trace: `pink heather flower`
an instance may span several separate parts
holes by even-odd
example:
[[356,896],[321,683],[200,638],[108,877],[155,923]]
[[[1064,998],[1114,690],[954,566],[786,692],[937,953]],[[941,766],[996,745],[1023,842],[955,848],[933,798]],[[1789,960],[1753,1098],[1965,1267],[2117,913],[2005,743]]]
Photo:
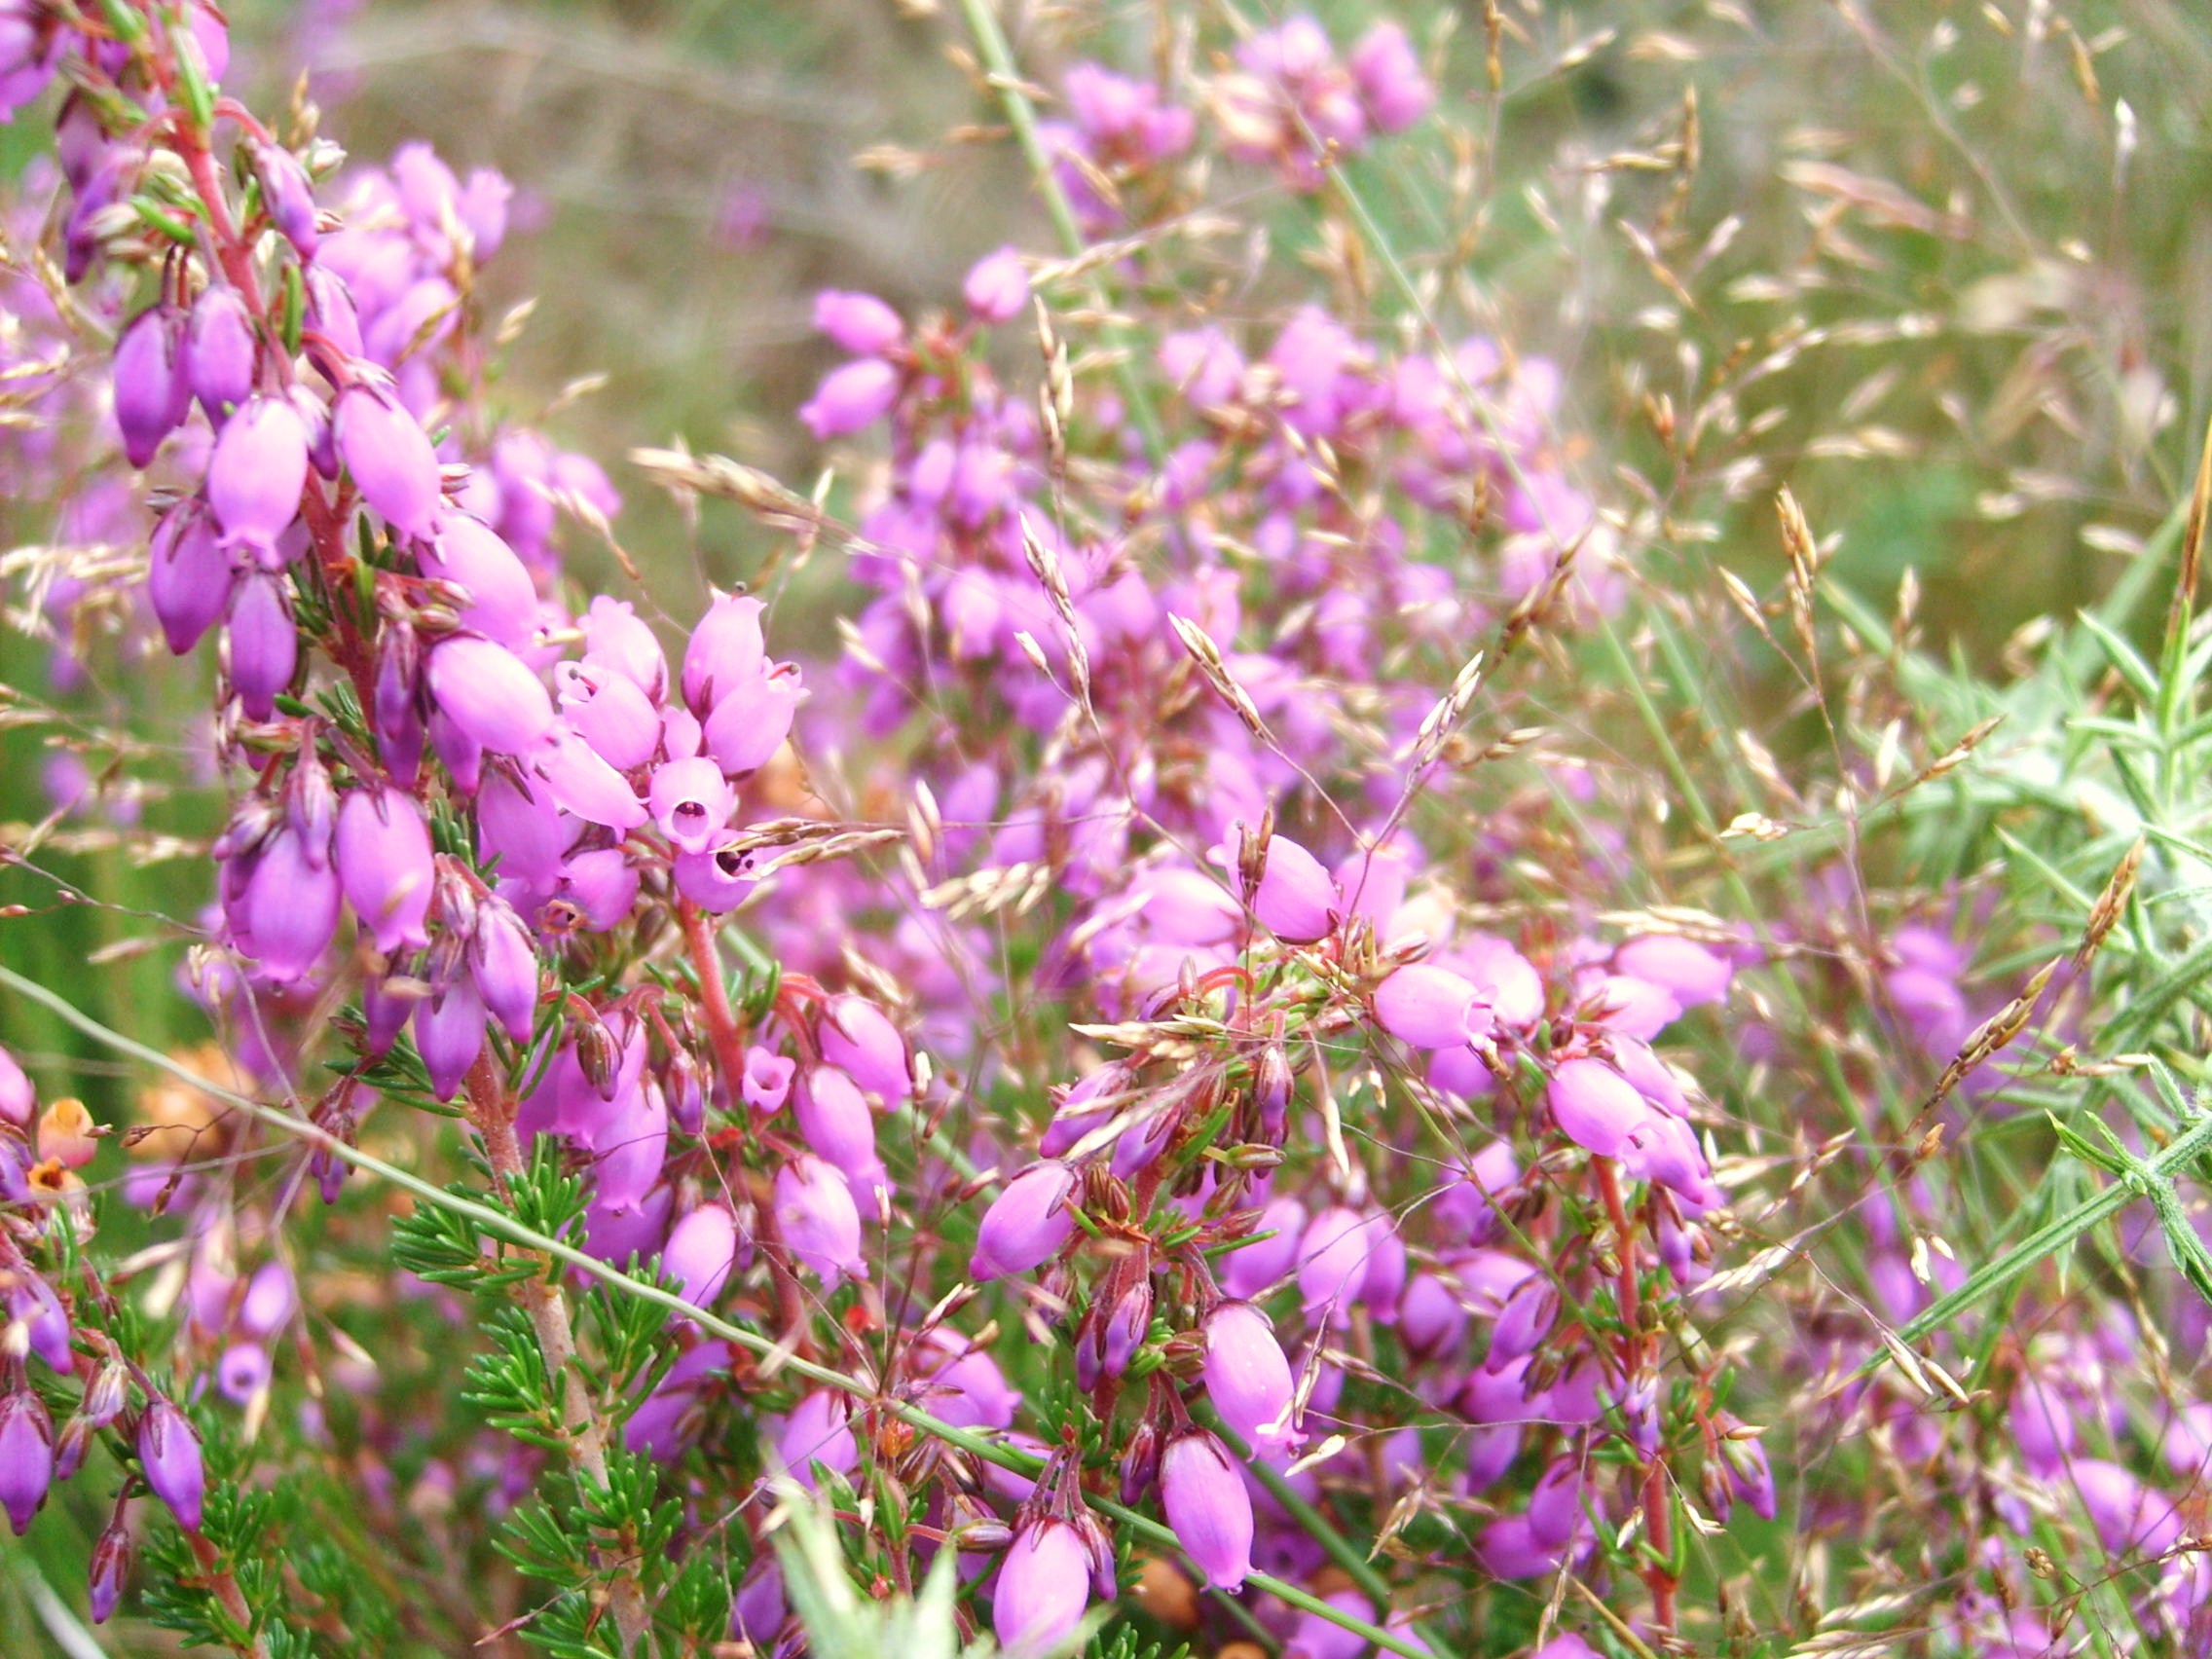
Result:
[[659,746],[661,717],[645,691],[614,668],[588,658],[582,663],[565,662],[555,666],[554,679],[561,712],[571,729],[609,764],[626,773],[648,762]]
[[435,454],[419,422],[384,388],[358,381],[339,395],[334,417],[336,444],[347,468],[367,503],[402,534],[427,539],[437,532],[443,482]]
[[868,1269],[861,1250],[861,1222],[850,1187],[839,1171],[819,1158],[801,1153],[776,1174],[772,1205],[784,1243],[793,1256],[830,1287],[843,1277],[867,1278]]
[[993,1600],[993,1628],[1006,1659],[1042,1659],[1065,1645],[1078,1630],[1088,1602],[1091,1575],[1090,1552],[1072,1524],[1048,1515],[1017,1529],[1002,1560]]
[[1049,1161],[1033,1164],[1008,1184],[986,1210],[980,1222],[970,1272],[980,1283],[1004,1274],[1027,1272],[1056,1253],[1076,1227],[1069,1200],[1076,1182],[1075,1171],[1064,1163]]
[[428,944],[425,922],[434,875],[429,831],[414,799],[393,789],[376,788],[350,791],[339,809],[335,846],[336,861],[343,891],[380,952],[388,955],[402,948],[423,948]]
[[706,853],[720,836],[737,804],[735,793],[715,761],[702,757],[668,762],[655,770],[648,787],[647,803],[655,825],[679,852],[693,854]]
[[876,1150],[873,1116],[858,1086],[843,1070],[831,1065],[817,1065],[799,1074],[794,1101],[794,1117],[799,1133],[810,1149],[844,1174],[857,1187],[882,1170]]
[[192,389],[214,426],[221,427],[233,409],[244,403],[254,390],[256,345],[251,319],[237,290],[220,284],[207,288],[195,303],[186,329],[184,352],[185,371]]
[[531,1038],[539,989],[539,965],[534,939],[515,909],[496,895],[479,901],[476,924],[468,941],[468,966],[484,1007],[499,1022],[517,1044]]
[[273,555],[277,539],[297,516],[309,469],[309,436],[298,411],[285,399],[255,396],[228,421],[214,446],[206,476],[206,494],[227,549],[241,549],[263,559]]
[[1270,1235],[1235,1249],[1223,1259],[1219,1270],[1222,1287],[1233,1296],[1249,1300],[1260,1296],[1287,1277],[1298,1265],[1300,1245],[1307,1222],[1306,1210],[1297,1198],[1285,1195],[1272,1199],[1263,1211],[1254,1234]]
[[19,1127],[26,1127],[35,1114],[37,1101],[35,1088],[18,1061],[4,1048],[0,1048],[0,1123],[8,1123]]
[[1216,1436],[1198,1430],[1176,1437],[1162,1454],[1160,1480],[1163,1507],[1178,1543],[1211,1588],[1237,1591],[1252,1570],[1251,1550],[1254,1537],[1254,1515],[1246,1482]]
[[486,1035],[486,1011],[472,980],[460,977],[446,988],[416,1003],[413,1017],[415,1042],[437,1099],[450,1101],[482,1050]]
[[232,589],[227,635],[232,684],[248,719],[264,721],[274,716],[275,697],[288,688],[298,666],[298,636],[285,578],[263,571],[250,571]]
[[1724,956],[1707,946],[1675,936],[1653,935],[1630,940],[1614,952],[1613,963],[1616,972],[1664,989],[1683,1009],[1724,1002],[1733,977],[1733,964]]
[[798,1402],[779,1432],[772,1454],[772,1464],[808,1491],[817,1490],[813,1467],[818,1462],[834,1475],[847,1475],[859,1464],[858,1443],[850,1425],[851,1406],[845,1395],[827,1389],[815,1389]]
[[797,666],[784,663],[773,674],[736,687],[720,699],[705,722],[702,735],[706,751],[726,773],[741,777],[766,763],[783,745],[791,731],[803,691]]
[[795,1061],[756,1046],[748,1050],[740,1088],[741,1097],[750,1108],[763,1115],[771,1115],[782,1108],[788,1096],[795,1071]]
[[665,657],[649,626],[637,616],[632,606],[604,595],[594,598],[584,614],[585,663],[593,669],[605,669],[630,682],[649,700],[658,701],[667,686],[668,673]]
[[255,172],[261,184],[263,202],[273,224],[306,262],[313,257],[319,240],[313,188],[303,166],[289,151],[271,145],[252,143],[248,146]]
[[886,1108],[895,1108],[906,1101],[912,1093],[912,1076],[905,1042],[890,1019],[865,998],[847,994],[830,1000],[818,1026],[818,1038],[824,1057],[844,1069],[863,1089],[878,1097]]
[[766,670],[761,601],[746,596],[719,593],[688,640],[681,675],[684,703],[703,719],[724,698],[757,681]]
[[542,751],[535,766],[559,808],[585,822],[625,833],[648,821],[647,808],[621,773],[573,731],[558,731],[552,743]]
[[1327,936],[1333,929],[1341,899],[1330,873],[1304,846],[1279,834],[1269,839],[1262,878],[1247,900],[1261,925],[1288,943],[1310,943]]
[[751,854],[730,842],[700,853],[681,853],[673,863],[672,873],[682,897],[711,913],[721,914],[741,904],[756,884]]
[[677,1280],[683,1299],[696,1307],[711,1308],[734,1268],[740,1239],[733,1214],[721,1204],[706,1204],[686,1214],[671,1231],[660,1261],[663,1276]]
[[1448,969],[1425,963],[1401,967],[1383,980],[1373,995],[1376,1019],[1385,1031],[1414,1048],[1429,1050],[1457,1047],[1470,1041],[1488,1006],[1484,993],[1470,980]]
[[229,560],[221,549],[203,504],[188,498],[170,510],[156,528],[149,547],[148,598],[169,649],[178,656],[188,653],[228,608],[238,580]]
[[1028,302],[1031,284],[1017,249],[1010,245],[997,249],[974,266],[964,281],[963,295],[971,311],[985,323],[1003,323],[1017,315]]
[[1331,1324],[1347,1325],[1367,1280],[1376,1251],[1376,1228],[1388,1225],[1380,1217],[1367,1217],[1341,1205],[1322,1210],[1308,1226],[1298,1244],[1298,1280],[1305,1310],[1309,1317],[1326,1316]]
[[1371,27],[1354,46],[1346,61],[1369,118],[1380,132],[1392,133],[1408,129],[1425,115],[1434,102],[1435,91],[1421,71],[1419,57],[1401,25],[1385,20]]
[[1294,1450],[1302,1441],[1294,1419],[1294,1383],[1288,1361],[1264,1313],[1247,1302],[1226,1302],[1217,1307],[1204,1320],[1205,1356],[1203,1377],[1208,1395],[1221,1418],[1259,1456],[1270,1457]]
[[190,386],[181,366],[183,332],[179,315],[166,306],[156,306],[141,313],[126,326],[115,347],[113,365],[113,398],[115,418],[131,466],[147,467],[164,440],[183,422],[189,406]]
[[39,1396],[25,1385],[0,1397],[0,1512],[6,1513],[15,1535],[21,1536],[46,1499],[55,1472],[53,1421]]
[[488,526],[468,513],[451,512],[439,521],[435,535],[418,548],[418,564],[424,575],[452,583],[465,591],[468,601],[459,615],[465,626],[513,648],[529,645],[538,627],[538,595],[530,573],[512,548]]
[[894,364],[870,355],[840,366],[824,379],[812,399],[799,410],[799,417],[819,442],[861,431],[890,411],[897,400],[901,378]]
[[326,849],[311,847],[304,836],[287,827],[279,830],[259,848],[246,874],[241,905],[244,943],[264,978],[285,984],[309,975],[319,963],[336,931],[342,893],[338,872],[331,867]]
[[149,1488],[172,1512],[188,1532],[201,1530],[205,1476],[198,1434],[182,1412],[169,1400],[158,1397],[149,1404],[141,1419],[136,1442],[141,1470]]
[[[1369,1650],[1369,1644],[1361,1638],[1316,1612],[1302,1612],[1282,1652],[1282,1659],[1358,1659]],[[1340,1611],[1364,1620],[1373,1618],[1373,1605],[1356,1591],[1344,1590],[1332,1593],[1323,1600]]]
[[131,1552],[130,1535],[126,1518],[120,1516],[97,1535],[89,1569],[88,1607],[92,1621],[99,1625],[111,1617],[119,1604],[129,1570]]
[[903,321],[889,305],[871,294],[825,289],[814,297],[813,326],[842,350],[859,356],[877,356],[899,343],[905,336]]
[[561,863],[555,876],[555,897],[575,908],[588,931],[609,932],[632,912],[641,884],[641,871],[620,847],[592,849],[572,854]]
[[439,643],[429,651],[426,678],[431,699],[459,729],[488,752],[521,755],[538,747],[555,727],[551,699],[535,674],[507,648],[481,636],[458,635]]
[[1611,1064],[1586,1057],[1566,1060],[1557,1066],[1547,1087],[1547,1104],[1562,1132],[1586,1149],[1601,1156],[1619,1157],[1633,1136],[1645,1127],[1654,1113],[1643,1097]]

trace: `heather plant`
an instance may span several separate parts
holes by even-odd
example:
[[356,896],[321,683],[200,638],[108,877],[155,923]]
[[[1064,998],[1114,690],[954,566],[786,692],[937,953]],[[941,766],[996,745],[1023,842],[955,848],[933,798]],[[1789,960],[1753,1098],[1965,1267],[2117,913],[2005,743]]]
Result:
[[[303,94],[275,118],[227,93],[227,19],[203,2],[0,5],[0,103],[54,138],[13,190],[5,463],[25,535],[10,621],[45,659],[0,713],[51,744],[38,781],[11,780],[12,930],[80,904],[151,928],[110,945],[161,1009],[91,1011],[79,984],[0,961],[9,1025],[71,1052],[0,1054],[0,1480],[11,1615],[79,1648],[104,1624],[245,1655],[360,1652],[1492,1655],[2194,1652],[2207,1642],[2204,1167],[2204,636],[2194,604],[2212,483],[2154,379],[2126,382],[2131,565],[2076,618],[2024,629],[1993,666],[1942,648],[1911,574],[1872,598],[1759,444],[1788,419],[1746,406],[1816,346],[1920,338],[1903,323],[1792,323],[1708,355],[1695,280],[1738,233],[1696,224],[1699,112],[1578,173],[1591,225],[1613,174],[1665,181],[1655,219],[1615,221],[1669,306],[1617,359],[1615,431],[1471,265],[1498,159],[1466,111],[1506,112],[1509,60],[1566,73],[1599,48],[1494,6],[1472,43],[1433,20],[1163,14],[1149,55],[963,3],[957,46],[1057,245],[974,246],[962,281],[923,304],[831,286],[810,300],[829,366],[789,416],[820,465],[811,482],[678,442],[634,447],[619,473],[734,543],[705,606],[670,616],[608,474],[507,392],[527,314],[489,303],[513,190],[409,142],[379,166],[342,156]],[[1823,299],[1822,261],[1883,271],[1843,216],[1971,242],[1971,219],[1825,160],[1798,179],[1840,206],[1795,281],[1737,275],[1746,303]]]

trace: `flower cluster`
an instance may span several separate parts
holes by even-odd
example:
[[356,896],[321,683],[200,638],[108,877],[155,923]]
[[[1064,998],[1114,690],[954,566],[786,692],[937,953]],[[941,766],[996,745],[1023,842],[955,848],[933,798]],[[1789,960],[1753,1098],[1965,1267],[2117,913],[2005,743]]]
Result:
[[[2146,1567],[2106,1599],[2173,1644],[2201,1640],[2212,1592],[2197,1542],[2212,1407],[2115,1385],[2122,1354],[2162,1323],[2201,1346],[2212,1317],[2149,1295],[2088,1329],[2059,1302],[1990,1352],[1898,1336],[1970,1279],[1943,1240],[1940,1147],[2010,1081],[1996,1056],[2033,1013],[2070,1034],[2094,940],[2008,1003],[1925,903],[1880,906],[1834,868],[1756,915],[1654,902],[1645,874],[1675,859],[1728,892],[1782,827],[1755,815],[1674,848],[1648,799],[1596,758],[1545,749],[1585,643],[1632,659],[1651,567],[1629,514],[1601,507],[1562,367],[1486,327],[1421,327],[1361,310],[1343,164],[1434,118],[1438,91],[1407,32],[1381,21],[1344,52],[1298,15],[1146,81],[1078,61],[1033,123],[1025,82],[991,65],[1063,226],[1111,247],[987,251],[934,307],[829,288],[812,320],[839,356],[794,413],[832,464],[812,496],[687,449],[633,458],[684,500],[723,496],[766,525],[777,552],[678,630],[646,590],[591,593],[563,555],[622,508],[608,475],[510,410],[478,279],[509,236],[510,186],[408,144],[383,168],[350,167],[301,108],[282,136],[223,92],[225,23],[211,4],[0,5],[0,111],[55,103],[56,150],[9,240],[55,242],[55,281],[10,266],[0,369],[28,418],[0,461],[26,490],[66,472],[59,539],[109,551],[39,575],[57,698],[162,645],[213,671],[192,746],[226,797],[203,841],[178,834],[206,900],[176,978],[218,1041],[174,1056],[129,1125],[53,1098],[0,1050],[0,1507],[18,1533],[106,1446],[120,1481],[90,1565],[92,1616],[115,1612],[134,1557],[147,1609],[193,1641],[293,1654],[330,1632],[448,1651],[520,1632],[553,1653],[803,1652],[826,1600],[794,1581],[777,1505],[819,1502],[855,1584],[877,1596],[958,1578],[957,1618],[1015,1659],[1053,1659],[1106,1602],[1147,1641],[1266,1639],[1287,1655],[1674,1652],[1745,1637],[1681,1605],[1783,1516],[1893,1532],[1903,1476],[1994,1523],[1937,1565],[1964,1586],[1930,1651],[2043,1652],[2006,1551],[2052,1533],[2063,1478],[2104,1561]],[[1238,314],[1200,203],[1235,169],[1301,215],[1341,292]],[[1815,1304],[1750,1382],[1741,1291],[1848,1225],[1865,1296]],[[1927,1101],[1830,1140],[1762,1128],[1750,1097],[1791,1065],[1856,1109],[1873,1042]],[[1842,1493],[1804,1478],[1815,1430],[1899,1472]],[[850,604],[833,660],[790,660],[793,609]],[[2116,1166],[2199,1129],[2147,1091]],[[1776,1218],[1842,1171],[1860,1184],[1802,1235]],[[2006,1411],[2009,1441],[1950,1429],[1946,1415]],[[343,1570],[364,1527],[388,1546],[376,1575]]]

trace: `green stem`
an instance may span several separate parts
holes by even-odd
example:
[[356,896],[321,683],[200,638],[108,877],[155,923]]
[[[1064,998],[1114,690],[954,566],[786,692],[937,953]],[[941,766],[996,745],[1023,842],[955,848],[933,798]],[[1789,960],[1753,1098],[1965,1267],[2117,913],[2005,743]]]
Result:
[[[1033,172],[1035,183],[1068,258],[1076,261],[1090,252],[1090,245],[1055,174],[1053,161],[1043,142],[1011,48],[988,0],[961,0],[967,25],[1018,143]],[[1129,416],[1141,434],[1148,457],[1156,467],[1165,460],[1166,444],[1149,393],[1136,370],[1136,349],[1120,328],[1108,322],[1100,330],[1114,350],[1115,371]],[[1103,316],[1110,313],[1110,304],[1100,285],[1093,279],[1087,284],[1091,305]]]

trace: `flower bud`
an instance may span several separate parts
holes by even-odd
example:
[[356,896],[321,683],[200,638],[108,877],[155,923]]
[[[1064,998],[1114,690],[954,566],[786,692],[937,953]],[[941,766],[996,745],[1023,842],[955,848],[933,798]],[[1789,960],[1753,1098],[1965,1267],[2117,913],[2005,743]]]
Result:
[[1377,1021],[1387,1033],[1417,1049],[1445,1049],[1467,1043],[1475,1033],[1476,1021],[1487,1009],[1486,997],[1472,981],[1447,969],[1429,964],[1414,964],[1395,970],[1376,990],[1373,1003]]
[[593,599],[583,618],[586,666],[604,669],[628,681],[651,701],[659,701],[668,679],[667,665],[656,637],[629,604],[602,595]]
[[1728,958],[1703,944],[1675,936],[1651,935],[1629,940],[1613,953],[1613,966],[1617,974],[1640,979],[1665,990],[1683,1009],[1724,1002],[1735,970]]
[[553,670],[559,704],[571,728],[611,766],[626,773],[650,761],[659,744],[660,717],[647,694],[614,669],[588,661],[581,663],[562,663]]
[[27,1127],[36,1110],[36,1089],[19,1064],[5,1048],[0,1048],[0,1122],[19,1127]]
[[906,1043],[887,1016],[865,998],[848,994],[830,999],[818,1025],[818,1038],[824,1057],[848,1072],[862,1088],[879,1097],[887,1107],[897,1107],[908,1099],[913,1089]]
[[187,1531],[198,1531],[202,1526],[204,1471],[198,1433],[179,1408],[165,1397],[152,1399],[141,1419],[137,1436],[137,1449],[143,1476],[154,1494],[170,1508]]
[[1299,1263],[1301,1242],[1308,1220],[1300,1200],[1286,1195],[1270,1200],[1253,1232],[1270,1235],[1240,1246],[1223,1259],[1219,1271],[1222,1286],[1234,1297],[1248,1299],[1260,1296],[1290,1274]]
[[129,1573],[132,1551],[129,1531],[125,1515],[120,1511],[98,1536],[90,1562],[88,1602],[91,1619],[95,1624],[104,1623],[116,1610]]
[[877,355],[903,340],[905,328],[897,313],[881,299],[869,294],[825,289],[814,296],[813,325],[842,350],[856,355]]
[[575,817],[624,833],[647,821],[647,809],[621,774],[572,731],[557,731],[555,740],[536,761],[536,771],[545,781],[556,804]]
[[718,593],[705,615],[693,630],[686,648],[682,675],[682,695],[687,707],[704,719],[720,700],[761,677],[766,668],[761,616],[764,607],[761,601],[746,596]]
[[190,385],[180,362],[183,341],[181,318],[167,306],[157,306],[140,313],[121,333],[113,352],[114,411],[129,464],[142,469],[149,464],[167,435],[181,424],[189,408]]
[[424,736],[420,702],[421,653],[419,641],[413,629],[402,623],[386,627],[381,640],[373,696],[375,728],[379,755],[393,781],[403,788],[412,787],[419,773]]
[[309,434],[299,413],[287,399],[255,395],[225,424],[210,458],[206,478],[206,498],[223,534],[223,546],[262,557],[273,555],[277,539],[298,515],[309,468]]
[[481,1051],[486,1036],[486,1012],[473,983],[466,977],[457,977],[451,984],[417,1003],[413,1017],[415,1040],[437,1100],[451,1100]]
[[794,1108],[797,1128],[810,1149],[857,1184],[880,1168],[871,1113],[860,1089],[848,1074],[833,1065],[817,1065],[799,1074]]
[[44,1502],[55,1478],[54,1432],[50,1416],[36,1393],[24,1385],[0,1398],[0,1511],[5,1513],[16,1535],[21,1536]]
[[187,500],[170,509],[156,528],[149,547],[148,597],[170,651],[178,656],[188,653],[229,608],[236,580],[232,565],[219,546],[203,502]]
[[359,359],[365,355],[357,309],[347,282],[327,266],[311,262],[303,268],[308,322],[347,359]]
[[1120,1465],[1120,1497],[1124,1506],[1135,1506],[1158,1477],[1161,1456],[1160,1434],[1151,1418],[1141,1419],[1130,1435]]
[[480,903],[468,948],[469,969],[485,1010],[498,1019],[516,1043],[528,1042],[534,1025],[539,989],[539,966],[535,940],[517,912],[503,900],[491,895]]
[[460,613],[462,625],[514,649],[529,645],[538,626],[538,597],[534,580],[512,548],[482,521],[464,512],[449,512],[438,522],[435,535],[418,546],[416,563],[424,575],[457,585],[467,592],[468,603]]
[[1178,1543],[1211,1587],[1228,1591],[1239,1589],[1250,1572],[1254,1519],[1250,1495],[1242,1477],[1219,1440],[1205,1431],[1193,1431],[1173,1439],[1162,1455],[1160,1481],[1164,1511]]
[[275,715],[275,697],[288,688],[298,666],[298,634],[292,610],[288,582],[281,576],[258,570],[247,572],[233,588],[227,629],[231,680],[246,717],[265,721]]
[[1547,1087],[1547,1104],[1559,1127],[1567,1137],[1591,1152],[1605,1157],[1618,1157],[1631,1139],[1653,1116],[1652,1109],[1638,1090],[1607,1062],[1585,1057],[1566,1060],[1556,1067]]
[[1064,1163],[1049,1161],[1034,1164],[1011,1181],[986,1210],[980,1222],[970,1272],[980,1283],[1004,1274],[1025,1272],[1037,1267],[1056,1253],[1074,1231],[1075,1221],[1069,1201],[1075,1183],[1075,1171]]
[[1148,1273],[1116,1290],[1112,1275],[1089,1310],[1078,1338],[1076,1352],[1078,1384],[1087,1392],[1096,1388],[1103,1379],[1122,1377],[1150,1332],[1156,1297]]
[[1205,1343],[1204,1379],[1207,1393],[1223,1422],[1236,1433],[1258,1456],[1271,1458],[1296,1449],[1304,1440],[1295,1424],[1295,1386],[1288,1360],[1264,1314],[1248,1302],[1225,1302],[1205,1318],[1202,1328]]
[[986,323],[1004,323],[1018,314],[1029,301],[1030,281],[1017,250],[1011,246],[1003,246],[977,263],[968,273],[963,285],[963,296],[974,314]]
[[801,1154],[777,1173],[773,1188],[774,1213],[784,1243],[793,1256],[830,1287],[843,1277],[866,1278],[868,1270],[861,1251],[861,1222],[851,1189],[837,1170],[815,1156]]
[[[1341,902],[1335,882],[1325,867],[1302,845],[1278,834],[1268,839],[1264,870],[1256,887],[1246,897],[1259,923],[1287,943],[1310,943],[1331,933]],[[1381,1017],[1383,995],[1400,976],[1394,974],[1377,993],[1377,1009]]]
[[1089,1601],[1090,1552],[1071,1523],[1047,1515],[1018,1527],[1002,1562],[993,1599],[993,1627],[1006,1659],[1044,1659],[1063,1647],[1077,1632]]
[[393,789],[380,787],[350,792],[340,807],[336,839],[336,862],[346,897],[382,954],[428,945],[424,924],[434,880],[431,842],[420,809],[412,798]]
[[765,764],[789,737],[803,691],[800,673],[794,665],[785,664],[768,676],[740,684],[721,697],[703,724],[702,739],[706,751],[725,773],[741,777]]
[[313,259],[319,240],[313,188],[304,168],[291,152],[273,145],[253,143],[248,148],[261,187],[262,199],[272,223],[306,262]]
[[897,400],[900,387],[899,370],[880,357],[866,356],[838,367],[824,379],[812,399],[800,408],[798,417],[820,442],[861,431],[889,412]]
[[426,678],[432,700],[462,733],[491,753],[514,755],[534,750],[551,733],[556,723],[549,695],[535,674],[505,646],[480,637],[460,634],[438,644],[429,653]]
[[586,930],[605,933],[619,925],[633,910],[641,883],[641,872],[620,848],[602,848],[573,854],[560,864],[555,880],[556,897],[576,909]]
[[735,1264],[740,1241],[733,1213],[721,1204],[706,1204],[689,1212],[672,1229],[662,1255],[662,1275],[679,1281],[683,1299],[697,1307],[709,1308],[719,1296]]
[[220,429],[234,408],[242,406],[255,389],[256,343],[252,321],[237,289],[217,284],[204,290],[193,307],[186,332],[185,362],[191,388],[203,406],[211,424]]
[[306,977],[318,966],[336,932],[342,894],[338,872],[288,825],[268,837],[252,860],[234,925],[240,946],[252,956],[262,977],[280,985]]
[[1340,1206],[1326,1209],[1312,1219],[1298,1242],[1298,1278],[1305,1310],[1309,1317],[1324,1316],[1334,1325],[1346,1325],[1364,1290],[1375,1250],[1374,1228],[1387,1223]]
[[419,422],[383,387],[356,381],[339,395],[334,416],[336,447],[364,500],[401,534],[427,539],[437,533],[443,482],[436,456]]

